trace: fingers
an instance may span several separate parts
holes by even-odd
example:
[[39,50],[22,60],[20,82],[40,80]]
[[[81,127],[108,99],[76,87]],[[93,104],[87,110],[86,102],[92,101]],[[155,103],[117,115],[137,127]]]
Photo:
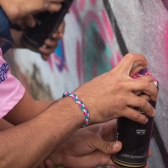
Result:
[[110,142],[114,141],[115,134],[117,126],[117,120],[113,119],[114,120],[104,123],[103,124],[103,128],[100,135],[101,135],[102,139],[106,141],[112,141]]
[[132,68],[134,64],[137,64],[143,67],[146,67],[148,63],[147,62],[147,61],[144,56],[140,54],[130,53],[131,54],[127,54],[120,62],[117,67],[117,71],[118,70],[122,73],[128,75],[129,75]]
[[52,54],[55,50],[55,49],[58,45],[58,41],[63,37],[65,25],[65,24],[64,20],[59,27],[58,29],[58,33],[54,33],[52,36],[52,39],[49,39],[45,40],[44,45],[44,46],[39,48],[39,51],[42,55],[43,60],[48,60],[48,59],[51,53]]
[[104,141],[101,137],[97,136],[96,136],[92,144],[92,146],[96,149],[97,149],[106,154],[114,154],[120,151],[122,147],[122,146],[121,142],[114,142]]
[[125,83],[126,87],[133,91],[133,93],[138,94],[142,93],[141,92],[145,93],[150,96],[150,99],[154,101],[158,100],[157,99],[158,91],[156,86],[153,82],[153,80],[152,76],[144,76],[136,79],[132,79],[135,81],[128,83],[130,82]]
[[41,56],[43,60],[48,60],[50,56],[50,54],[54,52],[55,48],[45,48],[41,47],[39,50],[42,55]]
[[[132,98],[127,100],[127,105],[133,107],[139,108],[140,109],[148,115],[148,116],[153,117],[154,117],[154,116],[156,112],[155,110],[149,102],[143,98],[137,96],[133,96]],[[141,113],[136,114],[138,113],[134,114],[132,114],[134,116],[131,116],[131,114],[129,115],[134,118],[137,119],[135,118],[139,119],[137,118],[141,116],[137,115]],[[130,113],[133,111],[131,109]]]
[[48,59],[50,55],[51,54],[55,51],[55,47],[56,49],[58,45],[58,39],[59,41],[58,34],[54,34],[55,36],[55,40],[54,38],[50,40],[50,39],[45,40],[44,45],[44,46],[39,48],[39,52],[42,54],[42,58],[45,60],[49,60]]
[[43,163],[39,166],[37,167],[39,168],[46,168],[45,164]]
[[139,112],[135,110],[130,107],[129,107],[125,109],[123,115],[122,116],[134,121],[138,122],[142,124],[146,124],[148,121],[147,117],[144,115],[143,115]]
[[150,101],[150,97],[146,94],[141,94],[138,96],[148,101]]
[[149,149],[148,154],[148,158],[152,156],[152,151],[153,150]]
[[46,168],[56,168],[52,161],[49,159],[48,158],[45,162]]
[[57,12],[61,9],[62,5],[61,2],[65,1],[63,0],[48,0],[48,3],[46,5],[47,10],[52,13],[53,12]]
[[36,25],[36,22],[32,15],[30,15],[26,16],[23,20],[24,25],[25,25],[32,28]]
[[[65,30],[65,24],[66,26],[65,21],[62,21],[62,22],[58,28],[58,32],[59,38],[62,38]],[[54,39],[54,34],[53,37]]]
[[32,15],[29,15],[21,19],[17,19],[19,20],[16,22],[17,27],[18,26],[23,30],[27,27],[25,26],[31,27],[31,28],[35,26],[36,22],[33,17]]
[[150,99],[154,101],[157,101],[158,95],[158,91],[157,87],[154,83],[154,80],[152,76],[145,76],[141,77],[137,79],[136,80],[141,83],[142,87],[144,88],[143,92],[150,96]]
[[134,64],[130,72],[130,77],[132,77],[139,72],[145,67],[138,64]]
[[47,8],[47,10],[51,12],[51,13],[56,12],[57,12],[61,9],[62,5],[59,3],[55,4],[49,4]]
[[56,46],[57,48],[58,42],[57,41],[49,40],[49,39],[45,41],[45,43],[44,47],[40,47],[39,50],[39,51],[42,55],[42,57],[44,60],[48,60],[49,56],[53,53],[54,53]]

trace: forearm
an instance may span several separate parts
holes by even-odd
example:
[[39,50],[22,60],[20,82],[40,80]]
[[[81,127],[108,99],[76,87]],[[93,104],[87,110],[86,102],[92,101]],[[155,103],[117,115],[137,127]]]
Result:
[[[45,111],[33,119],[23,124],[7,130],[7,131],[0,132],[0,150],[1,148],[0,157],[0,167],[3,168],[9,167],[20,168],[26,168],[33,167],[35,168],[45,159],[68,138],[79,128],[81,127],[84,122],[84,118],[82,113],[77,105],[69,98],[65,98],[54,104]],[[10,153],[9,151],[10,148]]]
[[6,121],[7,120],[1,119],[0,120],[0,131],[3,131],[13,127],[13,125]]
[[26,92],[25,93],[23,97],[19,102],[19,103],[3,118],[14,125],[22,124],[23,123],[33,118],[41,113],[54,103],[54,101],[37,101],[32,98],[29,94],[30,93]]

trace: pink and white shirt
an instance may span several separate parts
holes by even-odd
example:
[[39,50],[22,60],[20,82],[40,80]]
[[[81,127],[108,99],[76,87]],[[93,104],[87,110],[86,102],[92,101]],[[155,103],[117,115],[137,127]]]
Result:
[[9,66],[3,58],[2,55],[2,51],[0,48],[0,118],[2,118],[21,100],[25,92],[25,90],[21,83],[13,76],[12,76],[10,72],[10,68]]

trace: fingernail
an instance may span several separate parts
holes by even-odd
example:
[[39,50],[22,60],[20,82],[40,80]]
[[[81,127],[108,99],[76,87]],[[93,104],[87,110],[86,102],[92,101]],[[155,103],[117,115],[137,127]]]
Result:
[[43,48],[47,48],[47,45],[44,44],[42,47]]
[[146,118],[145,125],[148,121],[148,118]]
[[27,26],[32,27],[34,27],[34,24],[32,20],[30,18],[27,22]]
[[153,116],[157,115],[156,114],[156,110],[154,108],[153,112]]
[[113,150],[117,150],[118,146],[119,146],[118,143],[115,143],[113,146]]
[[47,166],[51,165],[51,160],[46,160],[46,162],[45,162]]

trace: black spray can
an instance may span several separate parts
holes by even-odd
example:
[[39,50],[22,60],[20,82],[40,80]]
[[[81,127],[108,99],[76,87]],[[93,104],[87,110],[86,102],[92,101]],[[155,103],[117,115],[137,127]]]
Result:
[[[123,167],[136,168],[140,168],[144,167],[147,163],[148,152],[149,148],[152,131],[154,118],[152,117],[147,116],[148,120],[149,121],[145,124],[141,124],[139,123],[123,117],[119,118],[117,121],[116,141],[121,141],[122,145],[123,145],[122,150],[118,153],[112,156],[112,158],[113,162]],[[137,111],[143,114],[144,115],[146,115],[143,111],[138,108],[133,108]],[[152,101],[148,102],[155,108],[156,106],[156,102]],[[157,87],[158,89],[158,84],[156,81]]]
[[31,28],[27,27],[24,31],[23,35],[21,39],[21,43],[26,47],[33,51],[38,52],[39,52],[39,47],[41,47],[44,45],[44,41],[47,39],[51,39],[52,37],[53,33],[57,32],[57,30],[62,21],[64,17],[68,11],[73,1],[74,0],[64,0],[62,3],[62,7],[60,10],[60,11],[52,13],[48,12],[44,12],[34,15],[34,17],[36,21],[36,26],[33,28]]

